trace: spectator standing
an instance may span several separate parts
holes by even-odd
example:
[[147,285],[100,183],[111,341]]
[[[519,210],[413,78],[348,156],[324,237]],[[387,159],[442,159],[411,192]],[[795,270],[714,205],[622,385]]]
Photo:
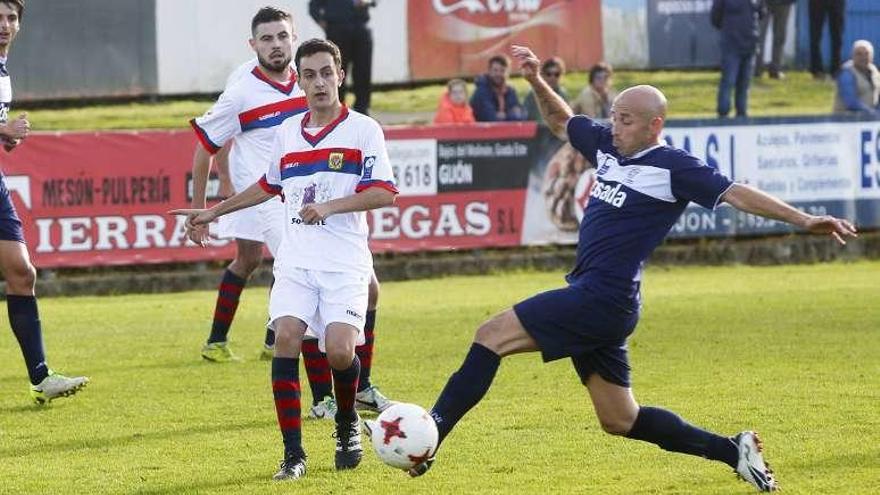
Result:
[[[550,57],[543,62],[541,66],[541,74],[556,94],[563,98],[567,102],[569,98],[566,91],[562,86],[562,79],[566,71],[565,62],[559,57]],[[533,120],[542,125],[545,123],[537,103],[536,97],[533,90],[530,90],[524,100],[524,106],[526,114],[526,119]]]
[[821,49],[822,32],[826,17],[828,21],[831,46],[831,59],[828,73],[835,77],[841,67],[842,37],[844,25],[845,0],[809,0],[808,15],[809,15],[810,53],[811,60],[810,69],[815,79],[824,79],[825,75],[823,69]]
[[591,67],[589,74],[588,84],[571,104],[573,113],[585,115],[595,119],[606,119],[610,118],[611,105],[617,93],[612,88],[613,69],[611,65],[605,62],[600,62]]
[[874,49],[871,43],[865,40],[858,40],[853,43],[851,59],[842,65],[837,78],[837,90],[835,95],[834,114],[844,114],[854,112],[880,116],[880,109],[878,105],[880,101],[880,72],[873,62]]
[[754,64],[759,32],[759,23],[766,13],[765,0],[713,0],[710,13],[712,25],[721,31],[721,76],[717,97],[717,110],[719,117],[727,117],[730,110],[730,92],[735,86],[735,108],[737,117],[747,117],[748,95]]
[[784,79],[784,75],[781,69],[782,54],[787,35],[787,26],[792,4],[796,0],[766,0],[768,11],[768,15],[761,20],[755,73],[756,77],[762,77],[764,70],[764,61],[765,57],[764,48],[769,25],[772,16],[773,34],[772,38],[771,61],[767,68],[769,77],[775,79]]
[[487,73],[478,77],[475,81],[476,89],[470,101],[476,120],[481,122],[504,121],[518,121],[524,119],[524,111],[520,103],[515,89],[508,84],[510,61],[506,55],[496,55],[489,59]]
[[[346,74],[350,71],[355,99],[352,109],[367,115],[370,107],[373,41],[372,32],[368,26],[369,16],[369,8],[376,6],[377,0],[309,0],[309,13],[325,32],[325,37],[340,48],[342,57],[342,67]],[[340,89],[340,99],[345,102],[346,89],[344,84]]]
[[468,95],[466,82],[461,79],[452,79],[447,84],[447,89],[442,96],[439,103],[437,112],[434,119],[434,124],[451,124],[472,123],[476,121],[472,110],[467,100]]

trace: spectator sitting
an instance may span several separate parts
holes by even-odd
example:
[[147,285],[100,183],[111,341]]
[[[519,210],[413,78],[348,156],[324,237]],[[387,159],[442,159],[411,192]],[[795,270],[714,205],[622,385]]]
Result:
[[880,101],[880,72],[873,62],[873,45],[867,40],[858,40],[853,43],[852,52],[852,58],[841,66],[837,79],[837,88],[834,105],[834,113],[843,114],[855,112],[862,113],[867,113],[880,116],[878,105]]
[[515,89],[507,84],[510,64],[508,57],[501,55],[496,55],[489,59],[487,74],[478,77],[475,81],[476,89],[470,101],[476,120],[481,122],[502,121],[514,121],[523,120],[524,112],[519,102]]
[[452,79],[447,84],[447,89],[441,98],[434,120],[434,124],[450,124],[471,123],[475,122],[473,111],[467,101],[467,85],[465,81],[461,79]]
[[[541,64],[541,74],[556,94],[568,102],[568,94],[561,84],[561,80],[564,75],[566,70],[564,61],[558,57],[550,57]],[[532,89],[524,99],[524,106],[526,114],[526,119],[536,121],[540,124],[544,124],[543,118],[539,109],[535,95]]]
[[597,119],[606,119],[610,117],[611,104],[616,96],[616,92],[612,88],[613,69],[609,63],[600,62],[590,67],[588,84],[571,104],[573,114],[582,114]]

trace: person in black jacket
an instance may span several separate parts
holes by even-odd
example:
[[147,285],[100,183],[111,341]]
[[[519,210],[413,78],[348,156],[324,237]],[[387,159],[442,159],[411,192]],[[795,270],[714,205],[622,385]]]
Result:
[[[371,91],[371,76],[373,43],[372,32],[368,26],[369,16],[368,8],[376,6],[376,0],[309,0],[309,13],[325,32],[326,38],[336,44],[341,50],[343,69],[348,73],[350,63],[355,99],[353,109],[364,114],[369,114]],[[345,87],[340,88],[340,99],[345,102]]]
[[730,110],[730,91],[735,87],[735,105],[737,117],[747,117],[749,87],[754,68],[760,21],[766,14],[765,0],[713,0],[710,13],[712,25],[721,31],[721,76],[717,96],[717,110],[719,117],[727,117]]

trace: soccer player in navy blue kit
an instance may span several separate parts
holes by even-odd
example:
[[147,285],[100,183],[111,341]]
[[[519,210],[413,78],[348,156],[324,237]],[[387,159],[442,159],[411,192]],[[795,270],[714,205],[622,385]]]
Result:
[[[513,46],[513,54],[537,96],[542,113],[551,130],[596,164],[597,181],[581,224],[575,268],[567,275],[568,287],[542,293],[518,303],[481,325],[462,367],[452,375],[431,411],[442,441],[465,414],[480,401],[490,387],[502,358],[515,353],[540,351],[545,361],[569,357],[588,392],[602,429],[609,433],[656,444],[666,450],[696,455],[728,464],[745,480],[763,492],[777,489],[776,481],[762,458],[761,444],[754,432],[744,431],[732,437],[721,436],[695,427],[666,409],[638,405],[631,391],[626,342],[638,323],[640,306],[639,289],[643,264],[691,201],[711,209],[723,202],[750,213],[789,222],[813,233],[828,233],[843,244],[845,237],[856,235],[853,224],[833,217],[808,215],[771,196],[749,186],[735,183],[687,152],[664,145],[660,138],[666,114],[666,98],[652,86],[638,86],[625,90],[614,100],[610,127],[581,115],[573,117],[570,109],[539,75],[540,60],[526,47]],[[433,458],[409,470],[412,477],[424,474],[433,462]]]
[[[6,282],[6,297],[9,321],[13,332],[19,343],[28,371],[31,384],[30,393],[35,402],[42,404],[59,397],[72,395],[86,385],[88,377],[67,377],[51,370],[46,363],[41,327],[35,295],[36,270],[30,261],[22,230],[22,225],[13,204],[4,180],[0,179],[0,267]],[[12,151],[28,135],[30,127],[26,114],[22,114],[12,121],[7,120],[12,98],[12,89],[6,62],[11,45],[19,30],[24,7],[23,0],[0,0],[0,140],[7,152]]]

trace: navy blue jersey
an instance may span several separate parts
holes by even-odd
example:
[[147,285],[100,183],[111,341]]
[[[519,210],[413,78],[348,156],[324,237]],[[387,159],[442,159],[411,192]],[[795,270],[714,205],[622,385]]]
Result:
[[566,278],[571,285],[589,287],[611,301],[628,309],[638,308],[639,286],[643,264],[650,254],[662,241],[690,201],[712,210],[716,207],[722,194],[732,185],[732,181],[688,152],[660,144],[629,157],[623,157],[613,145],[610,127],[583,116],[575,116],[567,123],[567,131],[571,145],[596,165],[596,182],[590,192],[590,197],[579,231],[576,265]]

